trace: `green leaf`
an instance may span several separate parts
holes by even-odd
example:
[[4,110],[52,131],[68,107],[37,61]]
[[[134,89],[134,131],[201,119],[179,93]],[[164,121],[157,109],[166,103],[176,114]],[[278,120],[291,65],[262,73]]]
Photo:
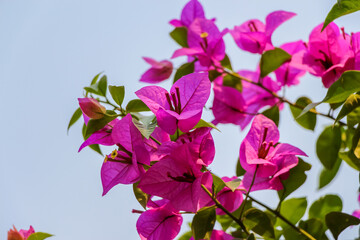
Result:
[[340,212],[331,212],[326,215],[325,220],[327,226],[336,240],[338,239],[338,237],[343,230],[352,225],[356,225],[360,224],[360,219],[357,218],[353,216]]
[[[299,226],[299,227],[303,229],[316,239],[320,240],[325,239],[327,239],[325,232],[326,229],[325,224],[318,219],[314,218],[312,218],[305,221],[300,221]],[[301,239],[307,240],[307,238],[303,236],[303,238]],[[295,239],[299,239],[301,238],[297,238]]]
[[192,233],[193,232],[189,231],[180,236],[177,240],[188,240],[192,237]]
[[247,240],[256,240],[256,239],[253,233],[252,233],[248,236]]
[[325,217],[329,212],[340,211],[342,210],[342,200],[336,195],[330,195],[330,194],[323,197],[322,197],[314,202],[309,209],[309,218],[317,218],[324,222],[325,222]]
[[236,171],[236,176],[240,177],[238,176],[243,176],[245,173],[246,172],[242,167],[240,163],[239,159],[237,160]]
[[106,96],[107,88],[107,76],[105,75],[103,75],[99,81],[98,84],[99,93],[100,92],[102,96]]
[[132,119],[133,122],[136,127],[141,133],[145,138],[149,139],[151,134],[152,134],[156,127],[157,123],[157,121],[155,115],[147,116],[142,115],[138,113],[132,113],[133,118]]
[[319,188],[317,189],[320,189],[324,187],[330,183],[335,177],[336,176],[341,164],[342,160],[339,158],[336,162],[331,170],[329,170],[325,168],[323,168],[320,174],[319,179]]
[[241,92],[242,90],[242,85],[241,78],[237,76],[237,74],[228,74],[223,77],[223,86],[226,86],[234,88]]
[[347,123],[349,127],[353,127],[357,124],[360,123],[360,107],[359,107],[355,109],[347,115]]
[[290,55],[285,51],[279,48],[275,48],[275,49],[270,50],[263,53],[260,60],[260,76],[263,77],[274,71],[278,68],[284,63],[291,60],[291,55]]
[[280,115],[278,106],[274,106],[262,112],[262,116],[263,115],[270,119],[278,126],[279,126],[279,123]]
[[199,210],[195,215],[192,222],[191,227],[193,235],[195,240],[205,239],[209,240],[211,236],[216,219],[215,205],[211,207],[205,207]]
[[227,215],[226,214],[224,215],[218,215],[217,214],[216,219],[220,224],[223,230],[224,231],[225,231],[230,227],[233,222],[233,219]]
[[47,233],[39,232],[37,232],[32,234],[26,239],[29,240],[42,240],[50,237],[54,235],[52,235]]
[[146,208],[149,198],[150,200],[150,195],[149,195],[145,193],[139,188],[137,187],[139,183],[140,182],[137,182],[133,184],[133,191],[135,196],[137,200],[144,209],[146,210]]
[[125,90],[124,86],[111,86],[110,84],[109,89],[109,91],[114,101],[120,106],[122,105],[124,98],[125,94]]
[[347,99],[344,104],[339,113],[334,123],[334,124],[340,120],[358,107],[360,107],[360,95],[356,94],[351,94]]
[[134,112],[150,111],[150,110],[145,103],[144,103],[139,99],[134,99],[129,102],[126,107],[126,111],[127,113]]
[[184,47],[188,47],[187,38],[187,28],[183,27],[177,27],[171,32],[170,33],[171,38],[181,46]]
[[307,163],[300,158],[299,157],[299,161],[297,165],[289,171],[289,176],[286,180],[282,180],[282,183],[284,188],[283,189],[278,191],[278,195],[280,200],[282,201],[283,200],[302,185],[306,180],[307,176],[305,172],[311,169],[311,165]]
[[195,61],[191,61],[193,62],[186,63],[180,66],[176,72],[174,76],[174,78],[173,83],[174,83],[179,79],[184,76],[194,72],[194,67]]
[[90,86],[88,87],[84,87],[85,91],[88,92],[98,95],[106,97],[107,83],[107,79],[106,75],[102,76],[102,77],[98,82],[97,80],[100,74],[98,74],[93,80]]
[[80,108],[76,109],[76,110],[72,116],[69,122],[67,129],[68,132],[70,128],[70,127],[78,121],[82,115],[82,112]]
[[253,231],[261,236],[266,237],[273,238],[275,237],[274,228],[268,215],[260,210],[255,208],[251,208],[244,213],[243,218],[243,222],[246,228]]
[[339,157],[343,160],[351,167],[358,171],[360,171],[360,161],[355,155],[353,151],[349,150],[350,151],[340,151],[339,153]]
[[[316,114],[312,112],[308,112],[300,117],[297,117],[301,114],[302,110],[293,106],[290,105],[290,109],[294,118],[296,122],[306,129],[313,130],[315,130],[314,129],[316,125]],[[298,105],[305,108],[308,105],[312,103],[312,102],[309,98],[305,97],[301,97],[296,101],[296,105]]]
[[229,188],[230,188],[233,193],[240,185],[241,181],[241,179],[235,179],[228,182],[225,182],[225,185]]
[[226,68],[230,70],[234,70],[232,68],[231,62],[227,54],[226,54],[223,60],[220,61],[222,67]]
[[208,73],[209,80],[212,82],[218,77],[222,75],[223,74],[219,72],[216,70],[209,70]]
[[340,127],[336,126],[333,127],[328,125],[320,135],[317,141],[316,146],[316,152],[319,159],[323,165],[325,167],[330,170],[332,169],[335,164],[337,159],[338,159],[338,153],[340,149],[341,145],[341,131]]
[[102,156],[103,156],[103,154],[100,148],[99,144],[92,144],[94,145],[89,145],[90,149],[91,149],[98,153]]
[[101,72],[97,74],[92,80],[90,85],[94,85],[97,81],[99,77],[103,72]]
[[213,190],[214,194],[216,194],[222,190],[225,186],[225,184],[223,180],[219,177],[212,173],[211,176],[212,174],[213,180]]
[[[101,129],[107,125],[110,122],[116,118],[116,116],[106,116],[106,114],[103,118],[99,119],[90,119],[87,125],[84,136],[86,140],[91,134],[92,134],[97,131]],[[109,112],[108,110],[107,113]]]
[[358,0],[337,0],[339,1],[335,4],[334,5],[328,14],[326,18],[323,26],[322,31],[326,28],[327,25],[336,19],[342,16],[355,12],[360,10],[360,1]]
[[200,120],[195,126],[194,129],[195,129],[203,127],[209,127],[215,129],[220,132],[221,132],[215,125],[210,122],[206,122],[205,120],[201,119]]
[[[306,198],[294,198],[286,200],[282,203],[280,211],[281,215],[282,215],[292,223],[295,224],[303,217],[306,211],[307,206],[307,202]],[[284,222],[280,219],[277,220],[277,225],[279,225],[284,229],[290,227],[287,223]]]

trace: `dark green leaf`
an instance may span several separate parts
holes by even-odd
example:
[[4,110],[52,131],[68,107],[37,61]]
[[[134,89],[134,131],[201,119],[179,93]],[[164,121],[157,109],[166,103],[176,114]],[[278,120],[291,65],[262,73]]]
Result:
[[242,167],[240,163],[239,159],[237,160],[236,171],[236,176],[243,176],[245,173],[246,172]]
[[214,174],[212,174],[213,180],[213,190],[215,194],[216,194],[222,190],[225,186],[225,184],[223,180],[219,177]]
[[314,202],[309,209],[309,218],[317,218],[323,221],[324,222],[325,221],[325,217],[329,212],[340,211],[342,210],[342,200],[336,195],[327,195],[323,197],[322,197]]
[[50,237],[54,235],[52,235],[47,233],[39,232],[37,232],[32,234],[26,239],[29,240],[42,240]]
[[127,113],[134,112],[150,111],[150,110],[145,103],[144,103],[139,99],[134,99],[129,102],[126,107],[126,111]]
[[133,191],[135,196],[137,200],[144,209],[146,210],[146,208],[149,198],[150,200],[150,195],[149,195],[145,193],[139,188],[137,187],[139,183],[140,182],[137,182],[133,184]]
[[[306,211],[307,206],[307,202],[306,198],[294,198],[286,200],[282,203],[280,211],[281,215],[282,215],[292,223],[295,224],[303,217]],[[280,219],[278,219],[277,225],[279,225],[284,229],[290,227],[287,223],[284,222]]]
[[88,92],[98,95],[102,96],[106,96],[107,84],[107,79],[106,75],[102,76],[102,77],[98,82],[97,80],[100,74],[98,74],[93,80],[91,85],[88,87],[84,87],[87,93]]
[[184,47],[188,47],[187,38],[187,28],[183,27],[177,27],[171,32],[170,33],[171,38],[181,46]]
[[192,237],[192,233],[193,232],[189,231],[180,236],[177,240],[188,240]]
[[360,171],[360,160],[357,158],[352,150],[348,150],[350,151],[340,151],[339,153],[339,157],[343,160],[351,167],[358,171]]
[[107,124],[116,118],[116,116],[106,116],[106,114],[103,118],[99,119],[90,119],[87,125],[85,132],[85,139],[87,139],[90,135],[106,126],[106,124]]
[[89,145],[90,148],[96,152],[103,156],[103,154],[100,148],[99,144],[92,144],[94,145]]
[[191,61],[193,62],[186,63],[180,66],[176,72],[174,76],[174,81],[173,81],[174,83],[179,79],[184,76],[194,72],[194,67],[195,61]]
[[145,138],[149,139],[151,134],[152,134],[156,127],[157,123],[157,121],[154,115],[149,116],[145,116],[138,113],[134,113],[132,114],[133,118],[132,121],[137,128]]
[[70,127],[79,120],[79,119],[82,115],[82,112],[80,108],[78,108],[74,113],[71,118],[68,125],[67,131],[69,131]]
[[[290,105],[290,108],[293,116],[297,123],[301,125],[303,127],[310,130],[314,130],[314,129],[316,125],[316,114],[312,112],[308,112],[300,117],[298,117],[301,113],[302,111],[303,110],[296,107]],[[300,106],[304,108],[308,105],[312,103],[310,99],[306,97],[301,97],[296,101],[296,105]]]
[[109,86],[109,91],[114,101],[120,106],[122,105],[124,98],[125,94],[125,90],[124,86]]
[[352,127],[359,123],[360,123],[360,107],[359,107],[355,109],[347,115],[347,123],[349,127]]
[[206,122],[205,120],[201,119],[200,120],[195,126],[194,129],[200,128],[203,127],[209,127],[215,129],[220,132],[220,131],[215,125],[210,122]]
[[260,210],[255,208],[251,208],[244,213],[243,218],[243,222],[246,228],[253,231],[261,236],[266,237],[273,238],[275,237],[274,228],[269,217],[265,213]]
[[216,216],[215,207],[213,206],[211,207],[205,207],[199,210],[195,215],[192,222],[191,226],[193,235],[195,240],[205,239],[209,240],[211,236],[214,225],[216,220]]
[[326,224],[329,229],[336,240],[338,239],[338,237],[343,230],[352,225],[356,225],[360,224],[360,219],[357,218],[353,216],[340,212],[332,212],[328,214],[327,214],[325,218]]
[[284,63],[290,60],[291,59],[291,55],[290,55],[285,51],[279,48],[275,48],[275,49],[270,50],[263,53],[260,60],[260,72],[261,72],[260,76],[263,77],[274,71],[278,68]]
[[319,159],[323,165],[325,167],[330,170],[332,169],[335,164],[337,159],[338,159],[338,153],[340,149],[341,145],[341,132],[340,127],[336,126],[333,127],[328,125],[320,135],[317,141],[316,146],[316,152]]
[[233,219],[227,215],[218,215],[217,214],[216,219],[220,224],[223,230],[224,231],[225,231],[230,227],[233,222]]
[[223,85],[225,86],[232,87],[236,89],[241,92],[242,90],[242,85],[241,78],[236,75],[238,74],[228,74],[223,77]]
[[99,77],[103,72],[101,72],[95,76],[92,80],[90,85],[94,85],[97,81]]
[[222,67],[223,66],[225,68],[230,69],[228,70],[233,70],[232,67],[231,62],[227,54],[226,54],[223,60],[220,61]]
[[216,70],[209,70],[208,72],[210,81],[212,82],[213,81],[218,77],[222,75],[221,73]]
[[289,195],[301,186],[306,180],[307,176],[304,171],[307,171],[311,169],[311,165],[307,163],[300,158],[297,166],[293,168],[289,171],[289,176],[286,180],[282,180],[282,183],[284,188],[283,189],[278,191],[278,195],[281,201],[283,200]]
[[[303,229],[316,239],[320,240],[325,239],[327,239],[325,232],[326,229],[325,224],[318,219],[314,218],[312,218],[305,221],[300,221],[299,226],[299,227]],[[301,239],[307,240],[306,236]],[[301,238],[297,238],[295,239],[299,239]]]
[[262,111],[262,115],[263,115],[270,119],[278,126],[279,126],[279,123],[280,115],[278,106],[274,106],[268,109],[263,112]]
[[330,183],[335,177],[340,167],[342,160],[340,159],[338,159],[335,164],[331,170],[329,170],[325,168],[323,168],[320,174],[319,179],[319,189],[323,188],[324,187]]
[[334,5],[328,14],[325,20],[322,30],[323,31],[327,25],[336,19],[342,16],[355,12],[360,10],[360,1],[358,0],[338,0],[338,2],[334,4]]
[[337,122],[354,110],[358,107],[360,107],[360,95],[356,94],[351,94],[347,99],[344,104],[339,113],[335,121],[335,123]]
[[248,236],[247,240],[256,240],[256,239],[253,233],[252,233]]

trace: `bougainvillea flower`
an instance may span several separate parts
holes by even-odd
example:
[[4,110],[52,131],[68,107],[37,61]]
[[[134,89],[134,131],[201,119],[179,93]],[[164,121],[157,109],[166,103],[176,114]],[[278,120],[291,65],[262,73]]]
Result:
[[360,70],[360,32],[358,32],[353,34],[352,33],[351,39],[352,49],[354,53],[354,69],[356,70]]
[[25,230],[21,229],[19,232],[14,225],[12,230],[11,228],[8,232],[8,240],[24,240],[28,239],[28,238],[31,234],[35,233],[34,229],[31,225],[29,229],[30,230]]
[[243,180],[243,185],[248,190],[256,171],[255,183],[251,190],[270,189],[281,190],[283,187],[280,179],[287,178],[289,170],[297,165],[298,161],[297,155],[307,156],[303,151],[291,145],[282,143],[278,143],[279,139],[279,132],[277,127],[273,121],[262,115],[256,115],[249,132],[243,141],[240,148],[240,164],[246,171]]
[[[356,210],[351,214],[354,216],[358,218],[360,218],[360,209]],[[360,204],[360,193],[358,197],[358,201]]]
[[308,66],[308,71],[315,76],[321,77],[323,83],[326,88],[330,87],[341,75],[344,71],[349,70],[354,68],[353,63],[353,52],[350,43],[350,37],[344,32],[341,34],[337,25],[332,22],[321,32],[323,24],[321,24],[314,28],[310,34],[308,46],[308,52],[304,56],[303,62]]
[[[243,190],[241,185],[234,191],[233,191],[229,188],[225,186],[217,195],[217,198],[222,205],[230,212],[234,212],[235,210],[239,208],[243,200],[243,198],[241,190]],[[237,179],[237,177],[231,177],[233,178],[225,177],[220,178],[225,182],[229,182],[233,180]],[[225,215],[225,211],[224,213],[221,209],[216,209],[217,216],[218,215]]]
[[169,93],[163,88],[156,86],[147,86],[137,91],[136,94],[150,109],[156,116],[159,127],[171,135],[175,133],[178,127],[183,132],[187,132],[193,128],[198,123],[201,118],[202,110],[210,94],[211,84],[207,73],[193,73],[182,77],[173,85]]
[[299,84],[299,78],[303,76],[306,72],[306,67],[302,64],[303,57],[307,50],[305,43],[302,41],[295,41],[297,42],[292,42],[284,44],[280,47],[292,56],[291,61],[284,64],[274,71],[275,72],[277,81],[281,83],[282,86],[290,86]]
[[215,23],[211,20],[197,18],[193,22],[189,27],[187,37],[189,48],[182,48],[175,51],[172,57],[175,58],[181,56],[190,56],[197,57],[201,65],[209,68],[214,65],[220,66],[220,61],[224,59],[225,55],[225,44],[222,37],[226,34],[228,30],[226,28],[224,31],[220,32]]
[[[233,237],[229,234],[221,230],[213,230],[212,233],[210,240],[232,240],[235,238]],[[194,240],[194,237],[192,237],[188,240]]]
[[115,144],[115,143],[111,135],[114,124],[115,126],[119,121],[118,119],[114,119],[114,120],[110,122],[103,128],[93,133],[90,137],[86,139],[80,147],[78,151],[80,152],[82,149],[90,145],[94,144],[98,144],[106,146],[111,146]]
[[212,109],[215,119],[216,123],[231,123],[240,126],[242,130],[248,125],[251,120],[253,116],[246,114],[247,110],[247,106],[243,97],[242,93],[236,89],[231,87],[218,85],[219,84],[214,84],[213,91],[214,89],[214,99]]
[[149,169],[141,179],[138,187],[147,194],[158,196],[170,200],[170,204],[178,210],[197,212],[202,207],[206,205],[211,199],[201,187],[202,184],[211,190],[212,185],[212,175],[208,172],[201,172],[202,165],[196,164],[196,160],[190,152],[188,144],[183,144],[172,152],[172,154],[163,158]]
[[274,31],[284,22],[296,15],[297,14],[289,12],[283,11],[276,11],[269,14],[266,18],[265,24],[260,21],[261,20],[254,19],[247,21],[239,26],[235,26],[233,30],[229,30],[234,39],[237,45],[243,50],[248,51],[252,53],[257,53],[261,54],[265,51],[273,49],[271,38]]
[[148,151],[150,155],[150,161],[157,161],[161,159],[164,154],[159,151],[159,148],[164,145],[171,142],[170,139],[170,135],[160,128],[158,127],[157,126],[151,135],[151,136],[159,142],[162,144],[160,145],[152,139],[151,138],[147,139],[145,138],[144,140],[145,146]]
[[111,135],[115,143],[120,148],[106,157],[101,169],[101,177],[103,188],[103,196],[113,187],[118,184],[131,184],[137,182],[144,173],[145,171],[142,165],[150,165],[150,159],[149,154],[145,147],[141,134],[132,122],[132,118],[130,114],[128,114],[116,124],[113,128]]
[[143,58],[147,63],[151,65],[151,68],[146,71],[141,77],[140,81],[150,83],[158,83],[169,78],[171,75],[173,69],[173,65],[170,61],[164,60],[160,61],[160,62],[148,57],[143,57]]
[[[171,240],[175,238],[178,234],[180,230],[182,223],[183,219],[176,209],[173,208],[170,204],[166,204],[158,206],[154,206],[158,201],[152,202],[153,203],[152,207],[148,210],[142,213],[137,222],[136,227],[141,239],[142,240],[159,240],[157,239]],[[159,200],[163,202],[163,200]]]
[[90,98],[78,98],[79,103],[81,111],[88,117],[94,119],[98,119],[103,118],[105,113],[106,113],[106,108],[99,103],[96,99]]
[[169,23],[175,27],[189,27],[193,21],[197,18],[205,18],[205,16],[204,11],[202,6],[199,2],[198,0],[190,0],[184,7],[182,11],[180,20],[174,19],[169,22]]

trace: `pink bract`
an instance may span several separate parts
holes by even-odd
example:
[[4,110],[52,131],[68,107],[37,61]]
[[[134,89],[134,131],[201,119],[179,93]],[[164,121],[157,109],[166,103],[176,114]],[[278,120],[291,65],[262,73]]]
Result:
[[[210,240],[232,240],[235,238],[233,237],[229,234],[221,230],[213,230],[212,233]],[[192,237],[188,240],[194,240],[194,237]]]
[[144,60],[151,65],[151,68],[146,71],[141,77],[140,81],[142,82],[153,83],[158,83],[169,78],[171,75],[173,69],[173,65],[170,61],[164,60],[159,62],[151,58],[145,57],[143,57]]
[[[241,185],[239,185],[239,187],[234,191],[233,191],[229,188],[225,186],[217,195],[217,198],[222,205],[230,212],[233,212],[238,209],[243,201],[243,198],[241,190],[243,190]],[[231,177],[233,178],[225,177],[220,178],[225,182],[229,182],[233,180],[237,179],[237,177]],[[217,216],[218,215],[225,215],[225,211],[224,213],[221,209],[216,209]]]
[[198,0],[190,0],[184,7],[181,14],[181,18],[180,20],[174,19],[169,22],[169,23],[175,27],[189,27],[193,21],[197,18],[205,18],[205,16],[204,11],[202,6],[199,2]]
[[94,119],[98,119],[103,118],[105,113],[106,113],[106,108],[99,103],[96,99],[90,98],[78,98],[79,104],[82,111],[87,117]]
[[281,181],[282,178],[287,178],[289,170],[297,165],[298,161],[297,155],[307,156],[303,151],[291,145],[283,143],[278,143],[279,139],[279,131],[273,121],[262,115],[259,115],[255,117],[249,132],[243,141],[240,148],[240,164],[246,171],[243,180],[243,185],[248,190],[250,186],[255,173],[256,171],[255,181],[252,190],[269,189],[279,190],[283,188]]
[[31,234],[35,233],[35,231],[33,227],[31,226],[30,225],[29,230],[20,229],[22,230],[18,231],[14,225],[12,230],[11,228],[8,232],[8,240],[24,240],[28,239],[28,238]]
[[137,91],[136,94],[150,109],[156,116],[159,127],[171,135],[175,133],[178,127],[183,132],[188,132],[198,123],[201,118],[202,110],[210,94],[211,83],[208,77],[207,73],[193,73],[182,77],[171,87],[170,94],[163,88],[156,86],[147,86]]

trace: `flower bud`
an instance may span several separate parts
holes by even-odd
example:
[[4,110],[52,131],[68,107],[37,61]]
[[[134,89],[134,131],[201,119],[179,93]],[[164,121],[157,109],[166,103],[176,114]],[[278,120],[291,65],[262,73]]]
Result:
[[93,119],[98,119],[103,118],[105,113],[106,113],[106,108],[103,106],[96,100],[92,98],[78,98],[79,104],[82,111],[85,115]]

